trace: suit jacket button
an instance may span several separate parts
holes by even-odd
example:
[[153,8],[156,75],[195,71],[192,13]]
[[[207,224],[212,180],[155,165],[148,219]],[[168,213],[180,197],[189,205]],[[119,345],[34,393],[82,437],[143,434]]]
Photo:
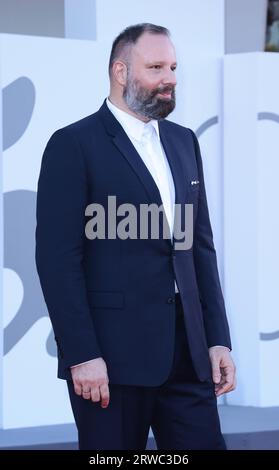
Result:
[[171,304],[175,303],[175,299],[173,297],[169,297],[167,300],[168,305],[169,304]]

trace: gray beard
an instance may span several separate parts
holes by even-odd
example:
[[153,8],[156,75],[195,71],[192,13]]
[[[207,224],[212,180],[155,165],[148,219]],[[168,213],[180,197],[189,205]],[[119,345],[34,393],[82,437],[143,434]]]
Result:
[[[123,91],[123,98],[127,106],[132,112],[149,119],[159,120],[168,116],[175,108],[175,91],[174,87],[168,86],[163,87],[150,91],[147,90],[140,86],[136,80],[132,80],[128,77],[127,84]],[[165,100],[157,97],[158,92],[163,92],[166,91],[171,91],[171,99]]]

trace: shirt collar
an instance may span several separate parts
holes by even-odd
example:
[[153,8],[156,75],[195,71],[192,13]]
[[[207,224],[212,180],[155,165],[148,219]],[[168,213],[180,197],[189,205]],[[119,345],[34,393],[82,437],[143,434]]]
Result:
[[[139,119],[133,116],[122,110],[116,106],[107,98],[106,103],[109,109],[115,117],[120,123],[123,128],[127,134],[137,141],[141,141],[142,136],[144,129],[145,123]],[[158,121],[152,118],[148,123],[152,124],[159,138],[160,138],[159,131]]]

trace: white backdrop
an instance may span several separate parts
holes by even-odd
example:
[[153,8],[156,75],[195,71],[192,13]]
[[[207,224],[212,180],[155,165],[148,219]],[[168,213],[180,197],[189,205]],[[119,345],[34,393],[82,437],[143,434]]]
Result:
[[225,221],[224,228],[225,250],[225,288],[227,309],[230,315],[232,332],[234,340],[234,354],[238,368],[238,387],[233,394],[228,395],[228,404],[260,406],[279,406],[279,387],[277,359],[279,355],[278,287],[279,267],[278,232],[279,234],[278,187],[279,161],[278,152],[279,96],[277,92],[279,71],[279,55],[271,53],[248,53],[225,56],[224,75],[224,143],[225,165],[224,181],[225,195]]
[[[198,131],[202,148],[208,195],[220,266],[222,274],[222,171],[220,118],[222,99],[222,82],[221,63],[224,50],[224,21],[223,0],[214,0],[199,2],[192,0],[155,1],[145,0],[133,3],[127,0],[98,0],[97,5],[97,41],[87,41],[0,34],[1,63],[1,75],[0,82],[5,100],[3,107],[4,120],[10,121],[10,126],[3,124],[4,149],[3,156],[3,182],[5,221],[4,302],[5,350],[2,387],[3,393],[3,429],[17,428],[73,422],[64,382],[56,380],[56,360],[51,354],[50,325],[42,299],[35,270],[34,259],[34,227],[35,194],[42,152],[49,137],[54,130],[97,110],[108,92],[107,64],[112,40],[127,25],[139,22],[151,22],[164,25],[170,29],[177,49],[178,64],[177,108],[171,119]],[[15,127],[19,135],[12,135]]]

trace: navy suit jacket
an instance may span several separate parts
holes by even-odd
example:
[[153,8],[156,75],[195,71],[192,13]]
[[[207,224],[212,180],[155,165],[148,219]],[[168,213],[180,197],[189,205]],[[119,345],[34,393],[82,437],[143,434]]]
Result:
[[[220,285],[206,198],[201,157],[197,138],[191,130],[166,120],[159,121],[160,136],[174,179],[177,204],[193,203],[194,225],[193,246],[187,250],[175,250],[171,239],[163,239],[161,227],[159,239],[88,239],[85,235],[85,226],[89,219],[85,215],[85,208],[92,203],[98,203],[106,207],[109,194],[116,196],[116,204],[131,203],[137,208],[142,204],[162,204],[159,191],[151,175],[123,129],[104,103],[98,112],[55,132],[50,139],[44,152],[38,186],[36,242],[36,260],[39,277],[53,327],[58,351],[58,377],[71,379],[70,366],[102,356],[106,362],[110,383],[151,386],[161,385],[167,378],[172,365],[175,335],[175,278],[181,295],[190,350],[195,369],[200,380],[206,380],[210,374],[208,347],[215,345],[231,346],[223,298]],[[191,186],[193,180],[200,182]]]

